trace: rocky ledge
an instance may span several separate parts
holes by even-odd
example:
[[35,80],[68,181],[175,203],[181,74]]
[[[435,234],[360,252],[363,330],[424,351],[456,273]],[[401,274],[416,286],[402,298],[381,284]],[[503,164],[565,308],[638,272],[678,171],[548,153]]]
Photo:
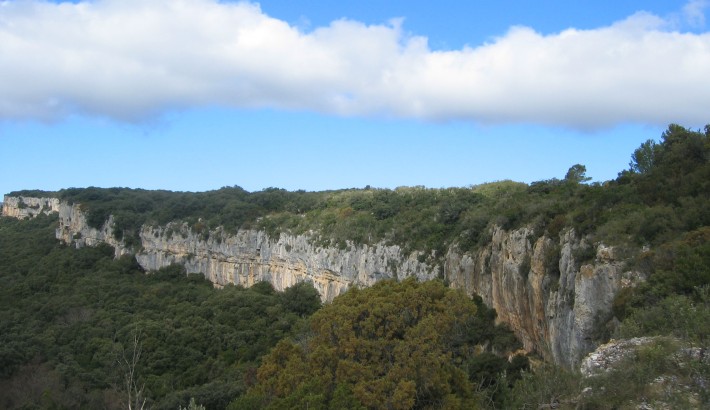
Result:
[[[162,226],[143,226],[139,234],[141,244],[132,250],[113,236],[113,218],[109,218],[100,229],[90,228],[80,205],[61,202],[55,198],[6,197],[2,210],[4,215],[20,218],[30,217],[43,213],[56,212],[59,216],[58,239],[78,247],[106,243],[114,247],[117,256],[133,254],[145,270],[156,270],[174,263],[183,264],[189,272],[201,272],[218,287],[230,283],[249,286],[259,281],[269,281],[278,291],[301,281],[312,282],[324,301],[329,301],[352,286],[369,286],[381,279],[399,279],[412,276],[420,280],[442,278],[471,295],[479,294],[487,305],[496,309],[499,321],[507,323],[523,343],[526,350],[538,352],[547,359],[570,368],[577,366],[582,358],[597,347],[596,333],[600,327],[614,322],[611,313],[612,302],[618,290],[644,279],[639,272],[624,270],[625,257],[614,248],[599,244],[593,245],[570,229],[563,231],[558,237],[538,236],[529,228],[510,230],[493,227],[490,242],[475,250],[461,250],[454,244],[438,259],[417,251],[406,254],[399,246],[382,243],[370,244],[347,243],[345,247],[319,246],[310,234],[298,235],[283,233],[273,237],[259,230],[242,230],[229,234],[221,228],[197,232],[186,224],[175,222]],[[593,255],[582,261],[577,255],[589,254]]]

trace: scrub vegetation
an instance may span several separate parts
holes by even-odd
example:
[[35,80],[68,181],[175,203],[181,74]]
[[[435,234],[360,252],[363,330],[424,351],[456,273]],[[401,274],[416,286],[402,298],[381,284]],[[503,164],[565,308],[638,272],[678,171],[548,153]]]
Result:
[[[526,184],[504,181],[462,188],[434,189],[419,187],[349,189],[323,192],[288,191],[272,188],[252,193],[235,186],[202,193],[151,191],[122,188],[71,188],[56,192],[20,191],[9,195],[53,196],[81,205],[95,228],[113,214],[115,236],[136,247],[141,226],[180,221],[203,233],[220,226],[228,232],[251,228],[265,230],[270,234],[306,234],[318,244],[338,247],[382,242],[420,251],[434,262],[452,245],[467,253],[487,244],[493,227],[508,229],[530,227],[535,235],[555,238],[570,227],[593,243],[616,245],[629,255],[629,268],[645,273],[648,280],[615,296],[613,313],[620,324],[601,338],[655,336],[659,339],[630,355],[620,368],[590,381],[566,370],[519,355],[511,355],[520,345],[505,328],[495,325],[495,312],[440,282],[381,282],[369,289],[353,289],[322,308],[314,288],[303,283],[280,294],[264,283],[248,289],[230,286],[220,290],[174,266],[146,276],[132,258],[113,259],[113,250],[105,247],[76,249],[58,244],[53,235],[56,220],[45,215],[24,222],[0,217],[0,408],[125,408],[128,400],[158,409],[200,404],[208,408],[540,408],[631,408],[642,399],[676,408],[708,407],[709,360],[676,353],[707,351],[710,319],[710,125],[698,132],[671,124],[658,141],[648,140],[631,155],[630,165],[614,180],[590,184],[584,165],[572,165],[565,177]],[[657,380],[677,380],[681,390],[664,390]],[[575,257],[583,261],[595,258],[593,248],[579,250]]]

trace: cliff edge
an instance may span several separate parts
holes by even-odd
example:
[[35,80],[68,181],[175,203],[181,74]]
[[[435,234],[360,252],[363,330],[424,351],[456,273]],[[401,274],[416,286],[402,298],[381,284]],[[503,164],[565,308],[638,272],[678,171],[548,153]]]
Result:
[[461,252],[454,243],[435,263],[419,250],[406,254],[399,246],[380,243],[369,245],[348,243],[343,247],[317,245],[309,234],[293,235],[283,233],[273,238],[263,231],[245,229],[230,234],[219,228],[205,232],[194,232],[187,224],[174,222],[161,226],[144,225],[139,232],[140,246],[131,249],[113,236],[113,220],[110,216],[100,229],[90,227],[80,205],[63,202],[55,198],[37,198],[5,196],[2,215],[18,218],[28,218],[44,213],[56,213],[60,217],[56,237],[63,242],[79,247],[106,243],[114,247],[116,257],[132,253],[143,268],[150,271],[176,263],[184,265],[188,272],[201,273],[217,286],[232,284],[248,286],[260,281],[269,281],[278,291],[303,281],[311,282],[326,302],[331,300],[352,286],[369,286],[382,279],[400,279],[413,276],[420,280],[441,278],[472,295],[479,294],[488,306],[496,309],[500,321],[508,324],[529,351],[537,352],[547,359],[569,368],[576,367],[584,356],[595,349],[600,341],[595,335],[611,318],[612,301],[619,290],[643,278],[638,272],[624,271],[624,260],[615,249],[598,243],[590,260],[580,261],[575,255],[592,246],[572,230],[564,230],[558,237],[536,236],[531,228],[505,230],[499,227],[493,227],[490,241],[475,252]]

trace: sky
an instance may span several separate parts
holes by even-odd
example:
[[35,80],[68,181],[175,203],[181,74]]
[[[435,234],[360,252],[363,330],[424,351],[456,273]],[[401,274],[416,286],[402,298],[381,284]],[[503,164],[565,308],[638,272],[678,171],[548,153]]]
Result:
[[362,0],[355,2],[328,1],[106,0],[82,1],[0,0],[0,194],[23,189],[53,190],[86,186],[202,191],[237,185],[252,192],[269,187],[311,191],[366,187],[395,188],[399,186],[461,187],[509,179],[526,183],[562,177],[573,164],[585,164],[588,176],[598,182],[614,179],[628,165],[633,150],[649,138],[657,140],[671,122],[698,130],[710,121],[710,0],[616,1],[476,1]]

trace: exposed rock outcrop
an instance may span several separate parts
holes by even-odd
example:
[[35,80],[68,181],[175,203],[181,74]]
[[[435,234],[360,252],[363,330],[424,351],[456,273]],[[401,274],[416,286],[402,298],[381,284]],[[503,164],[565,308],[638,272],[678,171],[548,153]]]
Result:
[[602,245],[598,246],[595,259],[585,264],[575,260],[575,251],[590,246],[582,239],[577,238],[573,230],[565,231],[559,238],[535,237],[531,229],[525,228],[509,231],[498,228],[493,231],[490,243],[475,254],[462,254],[456,249],[450,249],[446,257],[445,270],[446,276],[454,287],[464,288],[468,293],[480,295],[488,306],[495,308],[501,321],[507,323],[529,351],[537,351],[547,359],[571,368],[587,353],[595,348],[595,333],[610,317],[613,298],[622,286],[634,284],[621,280],[634,275],[623,271],[623,260],[616,259],[612,249]]
[[[626,403],[625,408],[652,409],[694,409],[707,408],[707,393],[708,384],[707,371],[710,361],[706,348],[684,344],[681,340],[668,337],[653,336],[614,340],[600,346],[582,360],[579,370],[587,387],[582,390],[580,399],[584,400],[594,396],[608,400],[609,390],[616,395],[621,395]],[[605,375],[607,383],[625,383],[624,390],[606,389],[604,385]],[[627,376],[629,380],[618,380]]]
[[269,281],[278,291],[305,280],[311,282],[320,293],[323,300],[328,302],[351,286],[369,286],[381,279],[415,276],[420,280],[433,279],[435,275],[429,266],[417,260],[418,253],[404,255],[399,247],[379,244],[373,246],[348,244],[345,249],[315,246],[306,235],[295,236],[282,233],[278,238],[271,238],[264,232],[252,230],[241,230],[235,234],[227,234],[220,228],[207,234],[193,232],[186,224],[171,223],[164,227],[154,227],[144,226],[140,233],[142,249],[136,253],[136,259],[145,269],[154,270],[173,263],[184,264],[189,272],[201,272],[216,285],[231,283],[249,286],[260,281]]
[[89,226],[86,219],[86,213],[81,210],[81,206],[78,204],[71,205],[65,202],[61,202],[57,207],[56,211],[59,215],[59,225],[56,231],[56,237],[64,243],[73,244],[78,248],[85,246],[94,246],[104,243],[114,247],[116,258],[132,252],[125,246],[123,242],[116,239],[113,234],[113,218],[111,215],[99,230]]
[[26,197],[20,196],[16,197],[12,196],[5,196],[2,205],[2,215],[23,219],[34,217],[40,214],[47,214],[59,212],[60,200],[57,198],[46,198]]
[[[100,230],[89,227],[79,204],[70,205],[51,198],[22,198],[5,197],[4,215],[26,217],[38,214],[23,210],[32,209],[59,214],[58,240],[81,247],[107,243],[115,248],[117,256],[133,252],[137,260],[146,270],[155,270],[173,263],[183,264],[189,272],[200,272],[218,286],[231,283],[249,286],[259,281],[269,281],[278,291],[301,281],[309,281],[318,289],[323,300],[328,302],[351,286],[368,286],[382,279],[414,276],[421,281],[443,276],[455,287],[480,295],[487,305],[496,309],[499,320],[508,324],[529,351],[537,351],[548,359],[571,368],[579,363],[583,356],[596,348],[594,333],[610,316],[612,300],[620,288],[631,285],[638,274],[623,271],[623,261],[613,248],[598,245],[593,262],[575,260],[576,251],[591,246],[571,230],[564,231],[559,237],[536,237],[530,228],[508,231],[498,227],[492,230],[490,242],[474,253],[459,250],[454,244],[438,262],[429,262],[420,251],[405,255],[400,247],[381,243],[370,245],[346,244],[345,248],[316,245],[309,235],[291,235],[283,233],[273,238],[263,231],[245,230],[232,234],[220,229],[196,232],[186,224],[170,223],[165,226],[143,226],[140,232],[140,248],[132,250],[113,237],[113,221],[110,217]],[[20,202],[29,205],[19,209]]]
[[608,372],[613,369],[623,360],[633,353],[640,347],[645,346],[659,339],[652,337],[634,338],[617,340],[612,340],[605,344],[601,345],[595,350],[587,355],[582,361],[580,367],[580,373],[585,377],[590,377]]

